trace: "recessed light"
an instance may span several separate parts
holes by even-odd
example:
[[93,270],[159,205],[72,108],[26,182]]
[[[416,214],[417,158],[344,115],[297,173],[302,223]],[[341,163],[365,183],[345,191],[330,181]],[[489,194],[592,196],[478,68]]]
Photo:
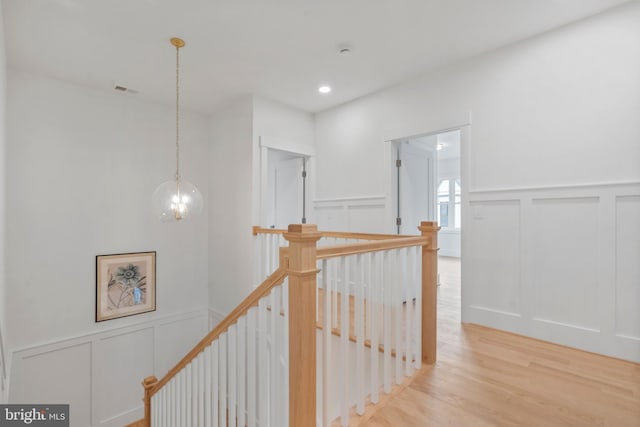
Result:
[[318,88],[318,92],[322,94],[327,94],[331,92],[331,87],[327,85],[323,85]]

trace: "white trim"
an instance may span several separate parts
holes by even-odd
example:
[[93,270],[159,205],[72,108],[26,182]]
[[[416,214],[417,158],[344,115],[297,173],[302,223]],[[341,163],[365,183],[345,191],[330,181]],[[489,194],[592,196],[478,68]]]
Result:
[[437,134],[459,129],[464,126],[468,126],[472,124],[472,110],[464,112],[459,112],[451,114],[446,117],[434,118],[426,118],[394,128],[385,129],[382,134],[384,142],[421,136],[425,136]]
[[84,340],[83,339],[96,337],[100,340],[118,332],[122,334],[139,330],[153,327],[155,323],[162,325],[170,323],[177,320],[187,320],[201,316],[207,312],[205,308],[182,313],[175,313],[163,316],[153,317],[153,318],[140,321],[123,326],[114,327],[86,333],[74,335],[59,339],[55,339],[32,345],[17,348],[12,350],[11,353],[31,352],[45,347],[54,346],[68,347],[76,345],[74,341]]
[[[99,426],[108,423],[112,423],[116,421],[123,422],[121,421],[128,422],[132,422],[141,417],[144,417],[144,405],[140,405],[134,408],[126,410],[118,414],[104,419],[99,421]],[[136,417],[126,417],[133,413],[137,413]],[[125,420],[120,420],[118,419],[125,417]]]
[[539,322],[568,328],[577,329],[588,332],[599,333],[601,332],[600,329],[597,329],[584,326],[578,325],[562,322],[537,317],[533,317],[532,320]]
[[522,318],[521,314],[513,312],[510,312],[502,310],[485,307],[477,305],[470,305],[467,307],[477,310],[484,311],[497,314],[513,317],[518,318]]
[[344,197],[332,198],[320,199],[316,199],[312,202],[317,204],[322,203],[332,203],[336,202],[355,201],[360,201],[379,200],[384,201],[387,197],[383,195],[373,195],[371,196],[364,196]]
[[260,135],[259,138],[259,144],[261,148],[269,148],[289,152],[294,154],[298,154],[306,156],[316,156],[315,147],[305,145],[297,144],[288,140],[280,138],[269,136],[264,136]]
[[534,191],[576,189],[584,188],[585,189],[606,187],[627,186],[640,186],[640,181],[622,181],[618,182],[612,181],[613,182],[593,183],[570,184],[538,186],[514,187],[510,187],[489,189],[479,189],[469,190],[468,193],[472,194],[491,193],[514,192],[525,192]]

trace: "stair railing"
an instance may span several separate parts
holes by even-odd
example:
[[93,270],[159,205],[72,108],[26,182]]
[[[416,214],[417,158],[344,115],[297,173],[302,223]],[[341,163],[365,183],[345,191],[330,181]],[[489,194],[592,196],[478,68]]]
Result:
[[[330,410],[317,411],[317,397],[327,394],[328,388],[318,390],[316,379],[317,359],[317,325],[323,328],[323,348],[327,349],[326,334],[338,335],[341,342],[353,339],[359,346],[355,356],[361,355],[362,343],[366,341],[375,354],[382,350],[383,386],[387,389],[391,382],[391,358],[394,356],[395,378],[420,366],[420,362],[435,363],[437,227],[436,223],[422,222],[420,228],[422,236],[371,235],[347,233],[319,233],[315,225],[290,224],[287,231],[275,230],[267,234],[281,235],[289,246],[278,250],[278,268],[160,380],[150,376],[143,381],[145,410],[143,425],[174,427],[182,426],[315,427],[319,414],[324,426],[329,422]],[[358,243],[318,248],[318,241],[322,238],[362,240]],[[340,325],[336,332],[333,324],[325,325],[317,314],[320,295],[324,321],[330,321],[335,316]],[[397,329],[408,336],[422,330],[416,340],[395,338]],[[347,307],[353,306],[356,321],[351,326]],[[401,323],[390,319],[408,319],[409,329],[403,331]],[[375,393],[377,382],[371,374],[370,392]],[[364,403],[359,393],[356,402],[359,413]],[[330,278],[334,271],[343,279],[331,282]],[[405,302],[412,307],[402,312],[399,303]],[[375,287],[379,283],[399,283],[390,287]],[[345,407],[341,407],[342,424],[346,423]],[[318,264],[323,271],[318,288]],[[377,319],[373,312],[386,316],[386,321]],[[331,361],[322,355],[323,369]],[[326,303],[335,297],[341,304]],[[383,274],[384,279],[375,279],[377,272]],[[383,304],[389,298],[395,305]],[[364,384],[359,376],[356,383]]]

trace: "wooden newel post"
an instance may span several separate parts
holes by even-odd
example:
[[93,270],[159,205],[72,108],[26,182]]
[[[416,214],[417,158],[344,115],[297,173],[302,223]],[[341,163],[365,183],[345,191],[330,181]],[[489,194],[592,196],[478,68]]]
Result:
[[288,227],[288,232],[284,234],[284,238],[289,242],[289,263],[288,267],[289,295],[288,309],[289,317],[289,425],[297,427],[316,427],[316,289],[317,277],[316,258],[316,244],[322,235],[317,230],[316,225],[306,224],[295,224]]
[[156,385],[158,381],[155,376],[149,376],[144,379],[142,383],[144,390],[144,426],[149,427],[151,426],[151,395],[150,390]]
[[422,357],[424,362],[428,364],[433,364],[436,360],[437,334],[437,264],[438,260],[437,253],[438,248],[437,239],[437,234],[440,229],[437,222],[423,221],[418,228],[424,237],[429,237],[429,242],[422,246]]

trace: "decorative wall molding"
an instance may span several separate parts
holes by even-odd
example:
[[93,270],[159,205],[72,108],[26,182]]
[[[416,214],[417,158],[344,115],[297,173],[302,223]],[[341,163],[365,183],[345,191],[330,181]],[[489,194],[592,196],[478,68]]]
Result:
[[548,190],[572,190],[581,189],[590,190],[607,187],[619,187],[640,186],[640,181],[625,181],[615,182],[594,183],[567,184],[559,185],[537,186],[510,187],[487,189],[472,189],[467,192],[471,194],[502,193],[507,193],[512,192],[516,193],[527,192],[538,192]]
[[[199,310],[162,316],[129,324],[27,347],[12,352],[11,385],[10,402],[35,401],[71,404],[71,424],[107,427],[121,427],[142,417],[143,408],[140,401],[144,393],[140,383],[145,376],[156,375],[159,379],[192,348],[207,331],[208,309]],[[116,396],[110,392],[116,389],[120,391]]]
[[359,196],[321,199],[316,199],[313,203],[316,222],[320,230],[363,232],[385,232],[386,230],[379,228],[384,224],[387,207],[387,197],[382,195],[371,195],[369,196]]
[[640,254],[637,242],[640,237],[640,182],[604,183],[516,189],[487,190],[471,192],[463,200],[462,268],[463,288],[462,321],[485,325],[597,353],[640,362],[640,314],[637,309],[637,302],[640,297],[640,268],[637,264]]

